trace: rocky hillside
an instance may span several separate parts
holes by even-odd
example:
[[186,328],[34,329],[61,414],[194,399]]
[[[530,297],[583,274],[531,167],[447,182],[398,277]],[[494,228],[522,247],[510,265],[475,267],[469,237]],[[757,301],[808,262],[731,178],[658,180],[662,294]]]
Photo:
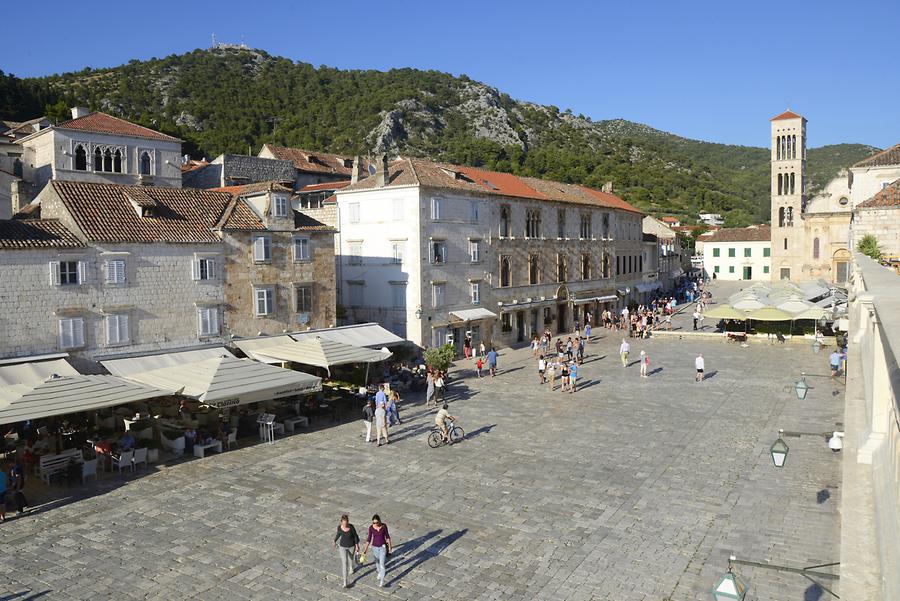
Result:
[[[215,49],[126,64],[115,68],[83,71],[36,79],[0,77],[0,119],[24,119],[45,111],[62,119],[67,105],[83,104],[177,135],[186,141],[186,151],[197,157],[229,152],[256,151],[264,142],[344,153],[404,153],[598,187],[611,180],[617,192],[640,207],[655,212],[691,216],[702,210],[725,213],[731,226],[768,220],[768,150],[759,148],[725,145],[686,139],[626,120],[597,121],[554,107],[518,101],[485,84],[439,72],[399,69],[386,72],[318,68],[254,50]],[[821,187],[832,174],[876,150],[863,145],[843,144],[809,151],[812,186]]]

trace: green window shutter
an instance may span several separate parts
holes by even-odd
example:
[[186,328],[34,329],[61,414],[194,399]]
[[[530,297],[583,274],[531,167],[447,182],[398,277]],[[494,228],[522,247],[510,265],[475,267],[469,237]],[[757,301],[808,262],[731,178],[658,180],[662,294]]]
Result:
[[729,273],[734,273],[735,271],[735,267],[733,266],[729,266]]
[[769,266],[764,266],[763,269],[763,273],[769,274]]
[[720,257],[720,249],[718,248],[714,248],[713,251],[713,257]]
[[736,255],[736,249],[734,248],[729,248],[728,251],[728,256],[731,257],[735,257]]
[[763,256],[766,257],[770,257],[770,249],[771,248],[767,247],[763,249]]
[[744,257],[751,257],[751,248],[744,248]]
[[715,267],[714,265],[714,273],[719,273],[720,271],[720,266],[716,265]]

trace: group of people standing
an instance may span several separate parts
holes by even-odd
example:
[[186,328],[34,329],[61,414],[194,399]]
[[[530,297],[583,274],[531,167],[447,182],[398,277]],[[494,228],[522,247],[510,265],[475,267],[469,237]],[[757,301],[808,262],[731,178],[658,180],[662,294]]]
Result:
[[[383,444],[389,444],[388,428],[393,425],[402,423],[399,414],[400,395],[396,390],[385,392],[385,384],[380,384],[373,400],[369,400],[363,410],[363,420],[366,427],[366,442],[372,442],[372,428],[374,423],[376,435],[375,441],[379,447]],[[381,442],[383,435],[384,443]]]

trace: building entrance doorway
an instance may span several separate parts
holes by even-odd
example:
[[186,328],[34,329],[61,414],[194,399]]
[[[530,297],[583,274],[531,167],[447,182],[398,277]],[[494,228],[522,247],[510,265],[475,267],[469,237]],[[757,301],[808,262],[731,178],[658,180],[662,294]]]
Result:
[[516,314],[516,326],[517,342],[523,342],[525,339],[525,315],[524,311],[518,311]]
[[567,313],[565,304],[560,304],[557,308],[557,327],[558,325],[557,333],[564,333],[568,331],[567,326]]
[[534,308],[531,312],[531,336],[539,335],[541,331],[539,324],[539,310]]
[[780,271],[780,279],[783,280],[790,280],[790,268],[781,268]]
[[752,267],[750,266],[744,266],[743,269],[743,279],[746,280],[751,280],[752,278]]

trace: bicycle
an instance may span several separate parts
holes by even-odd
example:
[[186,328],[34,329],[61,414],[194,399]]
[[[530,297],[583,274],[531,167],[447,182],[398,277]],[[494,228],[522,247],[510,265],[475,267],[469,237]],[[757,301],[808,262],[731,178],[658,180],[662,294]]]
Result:
[[[445,444],[448,444],[448,441],[444,440],[442,431],[439,427],[435,427],[428,436],[428,443],[431,448],[437,448]],[[458,426],[452,423],[448,428],[449,443],[452,444],[461,440],[464,438],[464,431]]]

